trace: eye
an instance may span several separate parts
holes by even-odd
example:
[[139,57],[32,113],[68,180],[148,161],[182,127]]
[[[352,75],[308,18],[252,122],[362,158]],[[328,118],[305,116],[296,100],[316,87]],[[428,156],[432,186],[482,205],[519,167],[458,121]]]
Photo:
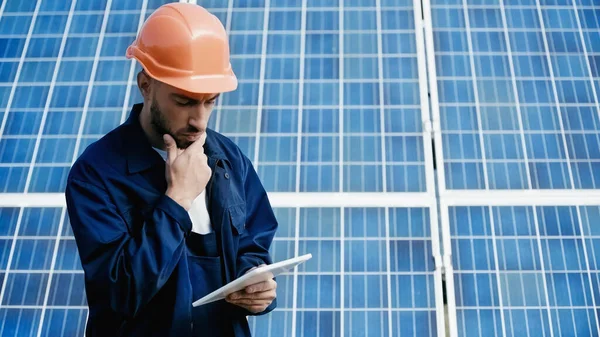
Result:
[[185,101],[179,100],[175,100],[176,104],[179,106],[183,107],[192,105],[192,101],[190,100]]

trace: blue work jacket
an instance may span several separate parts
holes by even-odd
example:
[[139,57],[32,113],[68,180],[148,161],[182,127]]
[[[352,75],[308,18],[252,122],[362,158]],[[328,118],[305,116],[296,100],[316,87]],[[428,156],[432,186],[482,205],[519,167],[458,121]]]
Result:
[[[143,105],[137,104],[133,108],[127,121],[90,145],[75,162],[69,174],[65,192],[69,216],[84,271],[89,314],[86,336],[116,337],[157,336],[251,336],[246,316],[255,314],[223,300],[193,309],[192,302],[240,276],[256,265],[272,263],[269,250],[278,225],[266,193],[250,161],[231,140],[209,129],[204,148],[213,174],[207,186],[208,209],[217,247],[218,256],[198,256],[191,245],[198,242],[190,239],[192,223],[186,210],[165,194],[167,186],[164,160],[151,146],[142,129],[138,118]],[[276,307],[276,299],[266,310],[256,315],[266,314]]]

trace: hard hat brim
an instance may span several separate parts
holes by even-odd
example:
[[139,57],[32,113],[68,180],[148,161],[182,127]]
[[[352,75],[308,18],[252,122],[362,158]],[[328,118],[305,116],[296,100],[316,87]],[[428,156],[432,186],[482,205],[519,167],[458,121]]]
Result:
[[176,88],[194,94],[207,94],[231,92],[237,89],[238,81],[234,75],[224,76],[212,76],[180,77],[156,77],[151,74],[148,75],[159,81]]
[[[206,94],[230,92],[236,90],[238,85],[238,80],[231,68],[226,74],[221,75],[173,76],[162,76],[156,73],[144,64],[152,60],[142,57],[138,48],[134,46],[130,46],[127,51],[126,56],[129,59],[136,59],[148,75],[154,79],[184,91],[195,94]],[[154,62],[149,62],[151,66]]]

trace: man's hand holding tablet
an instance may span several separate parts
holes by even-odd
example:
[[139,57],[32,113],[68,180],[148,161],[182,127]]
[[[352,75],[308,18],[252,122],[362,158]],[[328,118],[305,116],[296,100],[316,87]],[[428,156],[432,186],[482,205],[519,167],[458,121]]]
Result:
[[[241,307],[253,313],[258,313],[264,311],[272,302],[276,297],[277,282],[273,279],[269,279],[269,280],[254,284],[246,287],[246,288],[231,294],[226,297],[226,301],[233,304]],[[249,272],[257,268],[256,266],[248,271]],[[258,267],[265,266],[262,265]]]

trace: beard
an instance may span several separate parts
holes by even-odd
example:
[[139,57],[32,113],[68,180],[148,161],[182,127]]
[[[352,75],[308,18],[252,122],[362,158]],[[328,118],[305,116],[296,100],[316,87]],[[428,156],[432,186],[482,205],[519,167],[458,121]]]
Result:
[[[162,137],[163,134],[168,134],[175,140],[176,144],[179,149],[186,149],[194,142],[179,139],[171,129],[168,121],[160,109],[155,98],[153,98],[150,109],[150,114],[151,118],[150,122],[155,132]],[[195,130],[188,130],[191,132],[196,132],[194,127],[188,127]]]

